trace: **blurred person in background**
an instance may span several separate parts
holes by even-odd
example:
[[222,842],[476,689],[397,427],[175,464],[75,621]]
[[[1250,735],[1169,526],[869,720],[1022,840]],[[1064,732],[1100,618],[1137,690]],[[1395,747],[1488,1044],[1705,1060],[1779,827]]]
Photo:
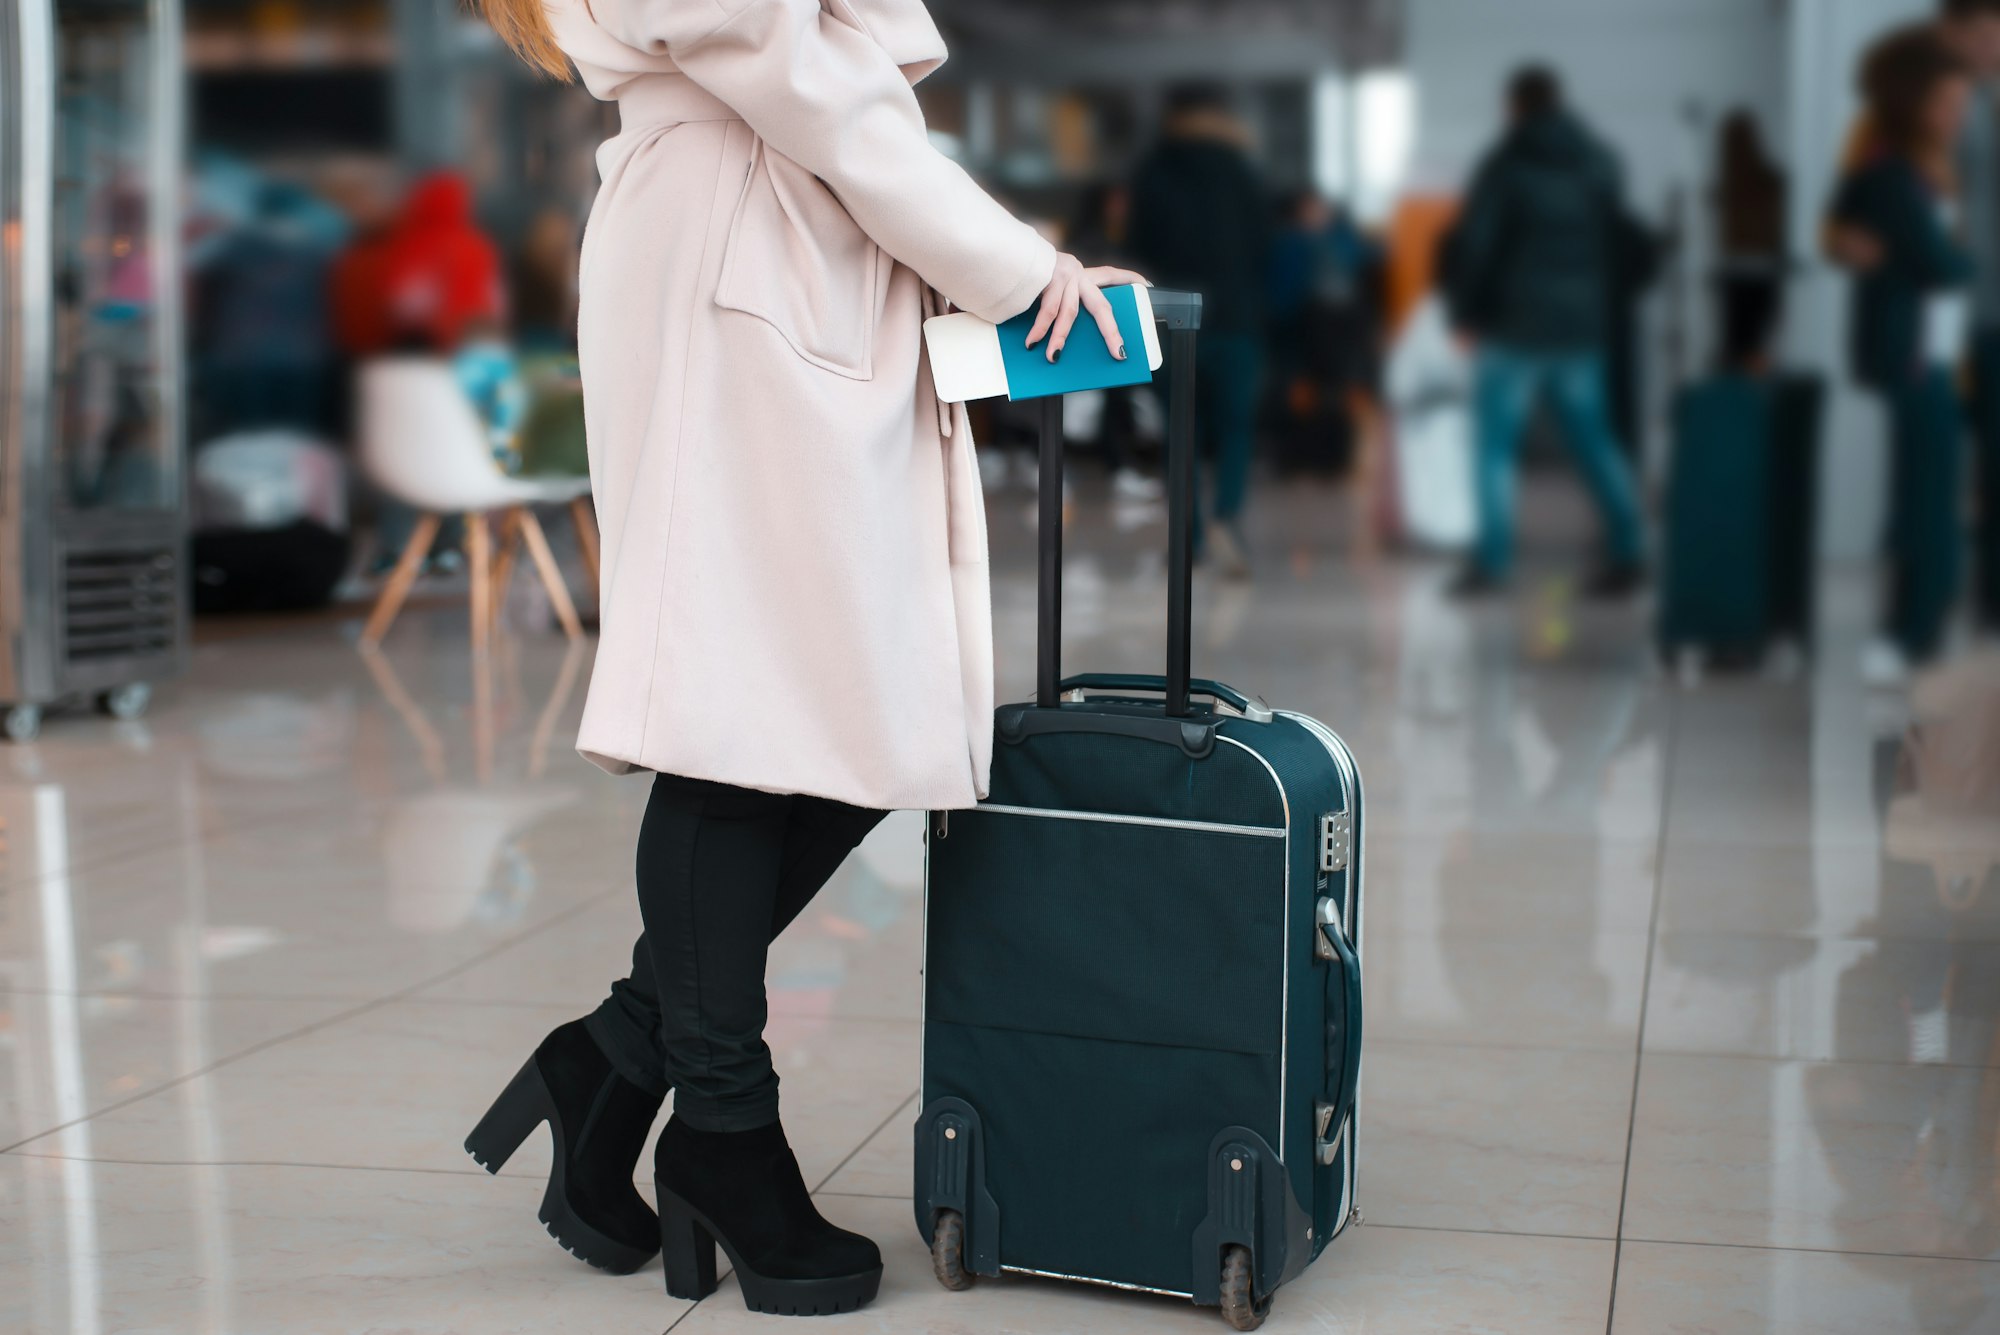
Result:
[[[503,316],[505,303],[497,248],[475,222],[469,185],[456,174],[438,170],[414,183],[395,215],[374,228],[360,230],[332,266],[331,303],[335,334],[345,355],[354,363],[391,353],[416,353],[451,358],[470,333],[486,331]],[[391,570],[415,523],[415,512],[399,501],[385,497],[379,503],[373,574]],[[440,528],[430,561],[433,569],[445,574],[461,570],[460,527],[455,517]]]
[[[1122,182],[1099,182],[1084,190],[1066,237],[1070,250],[1086,264],[1130,267],[1137,262],[1126,251],[1131,215],[1131,190]],[[1165,492],[1161,482],[1140,470],[1133,455],[1138,436],[1137,387],[1120,387],[1102,391],[1102,410],[1097,439],[1111,473],[1113,497],[1117,500],[1146,503],[1159,501]]]
[[1444,244],[1444,288],[1459,337],[1476,351],[1478,538],[1473,559],[1452,587],[1462,597],[1503,589],[1512,573],[1517,452],[1531,413],[1543,392],[1554,402],[1564,438],[1599,508],[1606,531],[1606,555],[1584,586],[1588,596],[1626,597],[1643,583],[1642,530],[1632,471],[1612,429],[1606,373],[1607,328],[1622,202],[1622,170],[1611,152],[1566,105],[1555,73],[1533,66],[1516,73],[1507,90],[1508,127],[1477,169],[1462,215]]
[[1225,575],[1240,579],[1250,573],[1241,520],[1253,460],[1259,383],[1263,364],[1264,305],[1270,237],[1270,203],[1263,179],[1251,156],[1249,130],[1235,112],[1229,92],[1220,85],[1197,82],[1168,92],[1162,138],[1140,163],[1133,181],[1129,249],[1136,262],[1159,282],[1201,292],[1204,301],[1196,396],[1199,440],[1215,466],[1214,525],[1203,523],[1203,506],[1196,504],[1194,539],[1198,556],[1210,547]]
[[1770,155],[1753,112],[1739,107],[1724,118],[1717,132],[1717,166],[1713,196],[1719,257],[1720,357],[1724,370],[1761,375],[1769,369],[1781,316],[1786,264],[1788,188],[1785,174]]
[[[1974,263],[1970,347],[1972,393],[1971,413],[1978,452],[1978,514],[1975,601],[1977,619],[1990,632],[2000,631],[2000,0],[1942,0],[1934,23],[1901,30],[1884,41],[1927,30],[1962,64],[1970,80],[1965,114],[1948,162],[1960,216],[1959,233]],[[1860,274],[1879,262],[1883,243],[1868,230],[1833,218],[1824,231],[1828,257]],[[1854,170],[1880,151],[1864,89],[1864,112],[1849,135],[1845,165]],[[1895,679],[1893,659],[1877,647],[1869,650],[1875,676]]]
[[205,245],[193,274],[189,321],[189,351],[195,392],[191,415],[196,445],[235,431],[277,427],[293,428],[324,439],[338,434],[341,426],[339,374],[328,314],[328,275],[336,239],[329,226],[329,210],[296,184],[265,181],[256,188],[251,216]]
[[1971,74],[1952,48],[1929,29],[1892,34],[1865,56],[1862,83],[1868,118],[1869,151],[1842,181],[1831,213],[1836,226],[1866,240],[1871,252],[1854,277],[1850,356],[1855,377],[1882,396],[1891,422],[1888,575],[1883,636],[1864,651],[1863,676],[1873,686],[1895,686],[1905,679],[1909,665],[1933,658],[1942,646],[1959,577],[1960,410],[1954,383],[1970,321],[1975,261],[1963,242],[1953,165],[1971,94]]
[[1280,399],[1277,409],[1290,442],[1280,446],[1280,456],[1293,468],[1312,469],[1328,466],[1346,471],[1352,498],[1356,554],[1368,555],[1378,548],[1376,493],[1386,459],[1387,439],[1381,396],[1385,261],[1382,246],[1357,223],[1345,206],[1307,189],[1289,199],[1271,252],[1268,301],[1273,369]]
[[332,310],[336,332],[345,350],[357,358],[394,350],[447,353],[456,347],[470,326],[500,317],[505,303],[497,248],[475,221],[469,185],[455,173],[440,171],[423,176],[412,186],[396,215],[386,226],[359,233],[334,264]]
[[[938,401],[922,362],[922,320],[947,301],[995,323],[1036,307],[1027,346],[1056,361],[1079,317],[1095,321],[1115,359],[1130,356],[1101,286],[1145,281],[1127,270],[1085,267],[1008,213],[931,143],[911,84],[943,62],[944,42],[919,0],[870,0],[867,27],[812,0],[484,0],[486,18],[531,64],[618,104],[621,130],[597,150],[602,179],[582,256],[578,336],[591,468],[602,526],[601,633],[578,739],[580,753],[610,773],[653,775],[635,860],[642,936],[598,1009],[549,1033],[467,1139],[468,1151],[495,1170],[545,1122],[555,1141],[545,1226],[569,1250],[602,1268],[629,1273],[662,1251],[668,1292],[697,1301],[716,1290],[720,1244],[752,1310],[805,1314],[850,1311],[874,1299],[883,1269],[877,1245],[820,1216],[786,1135],[766,1026],[768,948],[889,809],[964,810],[988,790],[994,705],[991,605],[979,478],[965,408]],[[639,1156],[669,1090],[675,1106],[652,1154],[658,1216],[633,1185]]]

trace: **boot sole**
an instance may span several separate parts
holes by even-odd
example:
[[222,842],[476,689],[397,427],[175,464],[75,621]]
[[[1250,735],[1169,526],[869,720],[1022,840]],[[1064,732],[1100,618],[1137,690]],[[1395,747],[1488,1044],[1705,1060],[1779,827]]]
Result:
[[535,1129],[546,1122],[552,1137],[551,1173],[537,1215],[549,1235],[570,1254],[596,1269],[615,1274],[629,1274],[641,1268],[657,1253],[658,1247],[640,1247],[611,1238],[584,1221],[568,1204],[565,1192],[566,1166],[566,1137],[552,1097],[532,1055],[469,1135],[463,1147],[477,1165],[496,1175]]
[[714,1293],[718,1285],[713,1253],[718,1246],[729,1259],[748,1310],[764,1314],[787,1316],[829,1315],[856,1311],[878,1296],[883,1267],[841,1276],[784,1279],[763,1277],[745,1266],[727,1239],[706,1217],[655,1179],[662,1223],[666,1284],[670,1297],[700,1301]]

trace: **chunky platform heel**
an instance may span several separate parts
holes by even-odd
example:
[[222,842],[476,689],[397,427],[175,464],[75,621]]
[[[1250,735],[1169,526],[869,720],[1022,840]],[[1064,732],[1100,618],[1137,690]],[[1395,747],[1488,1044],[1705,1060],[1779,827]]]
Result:
[[512,1080],[467,1137],[464,1146],[468,1154],[490,1174],[497,1174],[534,1129],[554,1116],[550,1100],[532,1056]]
[[618,1273],[634,1272],[652,1258],[660,1239],[657,1220],[632,1181],[645,1140],[663,1099],[636,1087],[612,1069],[580,1022],[570,1022],[549,1035],[501,1093],[464,1142],[469,1155],[490,1173],[497,1173],[539,1125],[549,1125],[553,1146],[550,1175],[537,1215],[547,1232],[567,1251],[596,1268]]
[[711,1295],[718,1286],[715,1241],[708,1229],[696,1219],[694,1212],[656,1179],[655,1183],[659,1210],[662,1254],[667,1292],[672,1297],[697,1301]]
[[662,1133],[656,1149],[656,1185],[667,1293],[680,1299],[701,1299],[716,1291],[716,1248],[727,1255],[749,1310],[780,1315],[819,1315],[854,1311],[877,1297],[882,1273],[880,1250],[869,1239],[834,1226],[818,1214],[779,1124],[742,1132],[696,1131],[675,1118]]

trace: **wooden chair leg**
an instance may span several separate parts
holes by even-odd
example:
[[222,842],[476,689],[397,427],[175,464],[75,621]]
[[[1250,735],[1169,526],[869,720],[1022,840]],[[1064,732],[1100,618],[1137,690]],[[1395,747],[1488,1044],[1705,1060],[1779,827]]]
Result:
[[489,649],[492,631],[492,600],[493,556],[488,516],[483,513],[468,513],[465,519],[471,585],[470,592],[470,616],[473,653],[482,659]]
[[570,502],[570,510],[591,589],[595,592],[600,588],[600,541],[591,501],[588,497],[577,497]]
[[496,633],[505,608],[506,598],[519,551],[521,532],[520,518],[524,507],[512,507],[499,516],[490,611]]
[[361,645],[378,646],[399,613],[424,564],[439,529],[441,516],[426,512],[418,517],[395,567],[382,590],[361,635]]
[[583,636],[581,623],[559,568],[549,547],[544,532],[532,511],[524,508],[521,513],[520,527],[529,553],[537,569],[556,615],[567,637],[575,641]]

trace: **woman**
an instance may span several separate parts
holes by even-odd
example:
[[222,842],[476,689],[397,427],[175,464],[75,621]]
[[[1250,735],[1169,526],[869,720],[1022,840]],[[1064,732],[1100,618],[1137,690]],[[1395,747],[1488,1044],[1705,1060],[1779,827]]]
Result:
[[1722,328],[1721,356],[1724,369],[1758,374],[1767,369],[1772,340],[1781,318],[1784,274],[1787,186],[1784,172],[1772,161],[1753,113],[1741,108],[1731,111],[1718,129],[1718,166],[1714,200],[1721,260],[1718,277]]
[[1941,647],[1959,574],[1958,485],[1961,472],[1959,410],[1953,379],[1964,352],[1969,315],[1965,288],[1972,275],[1971,259],[1956,235],[1951,162],[1971,88],[1964,68],[1927,29],[1892,37],[1868,56],[1862,80],[1871,136],[1868,155],[1843,182],[1833,213],[1836,227],[1868,237],[1877,259],[1855,279],[1851,355],[1855,376],[1883,396],[1891,421],[1891,479],[1888,536],[1890,584],[1884,639],[1870,645],[1862,661],[1865,680],[1882,687],[1902,682],[1909,664],[1932,658]]
[[[558,1150],[542,1218],[563,1245],[602,1268],[633,1270],[663,1244],[668,1292],[697,1299],[715,1288],[715,1243],[727,1250],[751,1309],[802,1313],[852,1310],[875,1295],[882,1265],[876,1245],[818,1216],[778,1119],[777,1079],[764,1041],[766,948],[887,809],[968,807],[985,789],[991,742],[991,637],[981,496],[964,411],[937,400],[921,355],[921,319],[951,303],[998,322],[1041,301],[1028,343],[1057,358],[1080,308],[1095,318],[1117,356],[1125,352],[1101,284],[1137,281],[1123,270],[1084,268],[1005,212],[929,143],[911,84],[943,61],[944,44],[918,0],[486,0],[489,20],[521,54],[555,76],[574,65],[593,95],[619,103],[622,131],[599,149],[601,187],[583,240],[579,341],[593,481],[603,531],[602,632],[578,747],[606,770],[656,774],[636,856],[643,934],[630,973],[592,1015],[552,1032],[467,1142],[474,1156],[494,1167],[543,1119]],[[676,1107],[654,1150],[659,1223],[631,1185],[635,1160],[669,1087]]]

